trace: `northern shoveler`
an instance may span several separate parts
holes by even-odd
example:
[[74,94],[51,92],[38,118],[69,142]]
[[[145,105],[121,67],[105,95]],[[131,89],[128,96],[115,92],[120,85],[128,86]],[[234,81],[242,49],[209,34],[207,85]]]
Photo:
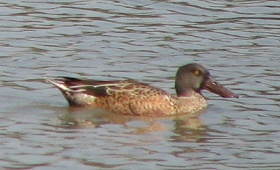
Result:
[[201,93],[201,90],[205,89],[217,94],[225,98],[231,98],[233,97],[238,98],[238,96],[220,84],[212,78],[208,70],[200,64],[192,63],[180,67],[177,72],[176,76],[175,85],[177,96],[168,93],[156,87],[133,80],[107,81],[102,81],[83,79],[79,79],[67,77],[46,78],[47,81],[57,87],[68,101],[70,105],[79,106],[90,106],[103,109],[120,114],[139,116],[150,116],[173,115],[192,113],[198,112],[207,106],[206,100]]

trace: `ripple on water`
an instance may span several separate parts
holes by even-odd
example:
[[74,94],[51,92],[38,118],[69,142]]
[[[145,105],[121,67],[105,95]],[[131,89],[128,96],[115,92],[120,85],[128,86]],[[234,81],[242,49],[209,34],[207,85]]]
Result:
[[[73,1],[49,2],[9,1],[2,3],[0,20],[1,52],[0,72],[1,78],[0,99],[1,107],[0,122],[1,168],[42,169],[93,169],[185,169],[189,167],[197,169],[275,169],[279,167],[279,81],[279,24],[278,13],[280,4],[276,1],[197,1],[179,2],[142,0],[144,1]],[[207,92],[202,93],[209,99],[209,108],[202,114],[194,118],[187,117],[158,119],[154,120],[126,117],[108,114],[96,114],[86,111],[76,111],[71,109],[58,91],[43,82],[42,77],[59,75],[103,79],[133,78],[151,83],[170,92],[174,92],[174,75],[178,66],[191,62],[198,62],[208,67],[215,78],[241,96],[239,99],[229,99],[225,100]]]

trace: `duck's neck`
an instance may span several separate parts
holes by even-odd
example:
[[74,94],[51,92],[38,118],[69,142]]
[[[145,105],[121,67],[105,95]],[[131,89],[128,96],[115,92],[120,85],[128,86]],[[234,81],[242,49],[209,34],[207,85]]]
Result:
[[190,88],[186,88],[181,86],[177,84],[175,84],[175,86],[177,97],[188,97],[192,96],[196,93],[197,95],[197,93],[201,95],[201,91],[200,90],[196,91],[196,90]]

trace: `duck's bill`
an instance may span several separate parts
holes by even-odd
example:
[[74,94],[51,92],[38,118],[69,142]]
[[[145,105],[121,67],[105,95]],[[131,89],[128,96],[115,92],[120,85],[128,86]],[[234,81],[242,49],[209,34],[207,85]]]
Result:
[[228,89],[211,78],[209,78],[209,79],[205,81],[204,86],[203,85],[204,89],[205,89],[209,91],[219,95],[224,98],[239,98],[239,95],[238,95],[234,93]]

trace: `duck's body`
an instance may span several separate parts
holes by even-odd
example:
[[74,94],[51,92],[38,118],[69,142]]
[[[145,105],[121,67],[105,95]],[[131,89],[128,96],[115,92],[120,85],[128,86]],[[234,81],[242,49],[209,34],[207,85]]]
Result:
[[132,80],[110,81],[85,80],[67,77],[51,78],[47,78],[47,81],[55,85],[62,93],[68,101],[70,105],[83,106],[88,106],[105,109],[115,113],[127,115],[142,116],[155,116],[174,115],[198,112],[207,106],[207,102],[200,92],[201,89],[207,89],[224,97],[238,97],[236,95],[225,88],[221,85],[213,81],[208,71],[202,66],[198,64],[189,64],[179,68],[176,76],[175,89],[176,87],[177,96],[168,93],[158,88],[139,82]]

